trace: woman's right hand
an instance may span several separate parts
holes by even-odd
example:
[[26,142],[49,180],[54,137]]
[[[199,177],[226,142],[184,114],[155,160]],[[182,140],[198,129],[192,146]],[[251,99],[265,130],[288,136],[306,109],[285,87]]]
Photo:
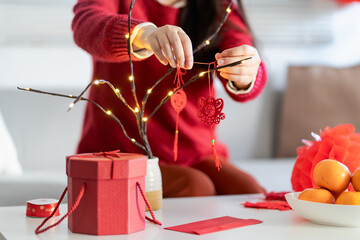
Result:
[[144,26],[135,37],[133,43],[133,49],[135,50],[145,48],[152,51],[161,63],[165,65],[169,63],[171,67],[176,68],[176,66],[187,69],[191,69],[193,65],[193,55],[192,44],[190,39],[186,33],[179,27],[170,25],[167,25],[157,28],[154,26],[150,25],[148,26]]

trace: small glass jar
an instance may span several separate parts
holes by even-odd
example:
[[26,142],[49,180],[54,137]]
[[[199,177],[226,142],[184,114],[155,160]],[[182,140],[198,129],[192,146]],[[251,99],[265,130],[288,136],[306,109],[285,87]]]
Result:
[[[161,172],[159,166],[159,160],[156,156],[147,160],[147,172],[145,178],[145,192],[146,198],[151,206],[152,210],[157,210],[161,208],[162,206],[162,183]],[[147,207],[146,210],[148,210]]]

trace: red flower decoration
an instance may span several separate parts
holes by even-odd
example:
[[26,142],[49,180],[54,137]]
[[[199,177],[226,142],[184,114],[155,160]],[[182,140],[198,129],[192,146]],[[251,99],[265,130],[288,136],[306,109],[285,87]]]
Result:
[[206,97],[208,98],[202,97],[201,96],[198,100],[198,108],[199,108],[198,112],[198,116],[201,120],[202,121],[210,125],[217,124],[219,124],[221,120],[225,120],[225,115],[222,111],[224,105],[224,101],[220,98],[216,99],[211,96]]
[[331,159],[336,160],[346,165],[349,169],[351,173],[360,166],[360,134],[354,133],[354,127],[350,124],[345,124],[343,125],[339,125],[331,129],[330,127],[326,127],[323,132],[320,132],[320,136],[313,134],[315,141],[302,141],[307,145],[298,148],[297,151],[298,156],[294,166],[291,179],[292,185],[294,191],[301,191],[307,188],[311,188],[316,187],[312,177],[314,168],[319,161],[326,159]]

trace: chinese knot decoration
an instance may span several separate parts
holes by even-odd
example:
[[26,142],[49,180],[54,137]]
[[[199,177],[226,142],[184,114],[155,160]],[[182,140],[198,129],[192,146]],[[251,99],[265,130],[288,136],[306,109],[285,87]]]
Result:
[[211,126],[212,125],[221,123],[220,122],[220,121],[225,119],[225,115],[222,111],[223,109],[224,103],[223,99],[220,98],[216,99],[211,96],[206,97],[208,98],[202,97],[201,96],[198,100],[198,109],[199,107],[198,113],[198,117],[205,123],[206,123]]

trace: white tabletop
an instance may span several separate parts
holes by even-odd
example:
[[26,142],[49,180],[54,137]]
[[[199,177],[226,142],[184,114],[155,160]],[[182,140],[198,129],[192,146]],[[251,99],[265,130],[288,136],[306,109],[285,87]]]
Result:
[[[145,239],[152,240],[156,239],[165,240],[207,239],[206,240],[224,239],[228,240],[235,239],[274,239],[278,240],[285,239],[297,239],[301,240],[308,239],[358,239],[360,235],[360,228],[347,228],[326,226],[312,223],[296,215],[292,210],[285,211],[245,208],[240,204],[246,201],[256,202],[262,199],[262,195],[240,195],[204,197],[164,199],[162,210],[155,211],[156,217],[163,223],[162,227],[150,223],[146,223],[146,230],[127,235],[107,236],[98,236],[75,234],[68,230],[66,219],[61,224],[46,232],[39,235],[35,235],[34,230],[42,221],[42,219],[25,217],[25,206],[5,207],[0,207],[0,231],[5,238],[10,240],[14,239],[18,240],[27,239],[101,239],[136,240]],[[162,229],[166,227],[188,223],[195,221],[204,220],[222,216],[228,216],[240,218],[250,218],[262,220],[263,223],[199,236],[190,234]],[[66,204],[63,204],[60,209],[61,216],[66,212]],[[53,221],[60,219],[57,216]]]

